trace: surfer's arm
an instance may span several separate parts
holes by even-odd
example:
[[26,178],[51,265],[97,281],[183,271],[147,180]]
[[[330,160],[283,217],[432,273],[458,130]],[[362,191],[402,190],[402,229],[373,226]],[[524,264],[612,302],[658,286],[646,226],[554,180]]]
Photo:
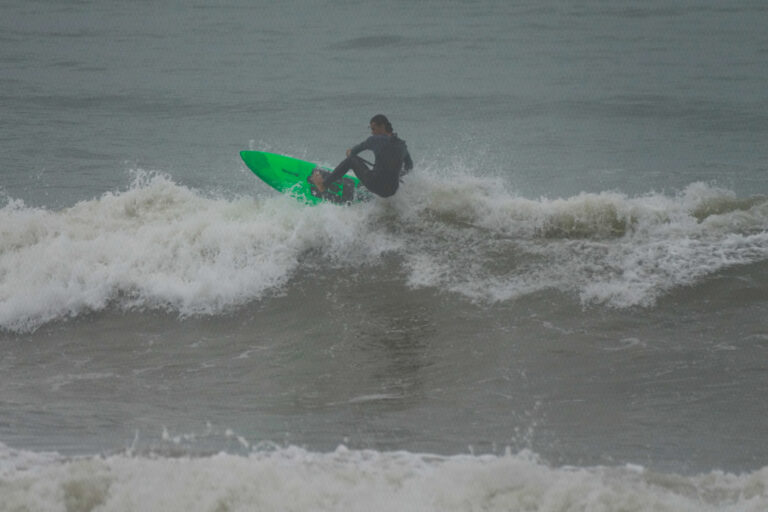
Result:
[[372,143],[374,139],[373,137],[369,137],[369,138],[347,150],[347,156],[356,155],[365,150],[374,150]]
[[411,157],[407,149],[406,149],[404,154],[403,165],[403,174],[407,173],[408,171],[412,170],[413,166],[413,162]]

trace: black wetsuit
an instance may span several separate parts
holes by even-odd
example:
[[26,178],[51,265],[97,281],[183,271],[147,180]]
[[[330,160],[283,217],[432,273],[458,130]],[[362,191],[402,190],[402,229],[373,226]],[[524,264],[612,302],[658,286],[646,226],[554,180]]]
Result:
[[[382,197],[388,197],[394,195],[398,189],[401,177],[413,168],[413,163],[405,142],[397,137],[397,133],[390,135],[373,135],[361,143],[353,147],[349,156],[344,160],[328,175],[323,179],[325,187],[339,179],[351,169],[364,186],[372,192]],[[364,150],[372,150],[376,159],[372,169],[357,155]]]

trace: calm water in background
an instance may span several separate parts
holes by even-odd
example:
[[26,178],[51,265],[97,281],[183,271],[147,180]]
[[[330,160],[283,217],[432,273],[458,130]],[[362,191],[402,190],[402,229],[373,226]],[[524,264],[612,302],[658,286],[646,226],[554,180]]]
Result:
[[[766,506],[768,346],[768,92],[768,8],[761,2],[644,2],[311,2],[196,4],[181,2],[8,2],[0,21],[0,402],[0,493],[10,509],[39,500],[41,510],[156,507],[175,509],[244,510],[256,503],[267,509],[466,509],[468,503],[492,509],[588,510],[602,503],[610,510],[762,510]],[[242,148],[269,150],[332,165],[368,134],[367,120],[379,111],[388,115],[415,157],[416,169],[394,199],[351,206],[307,208],[261,184],[238,159]],[[194,483],[209,474],[216,486]]]

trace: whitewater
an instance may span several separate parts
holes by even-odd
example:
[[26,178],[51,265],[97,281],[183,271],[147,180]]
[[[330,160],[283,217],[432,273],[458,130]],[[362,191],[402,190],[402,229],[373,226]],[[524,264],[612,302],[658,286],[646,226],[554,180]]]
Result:
[[220,314],[279,291],[301,266],[357,267],[376,264],[385,256],[395,256],[410,287],[434,287],[480,301],[510,301],[548,288],[577,295],[585,308],[595,303],[618,308],[653,305],[659,296],[676,287],[690,285],[728,267],[768,260],[768,200],[764,197],[738,198],[730,191],[696,183],[673,195],[654,193],[632,197],[617,192],[583,193],[572,197],[525,199],[495,180],[454,175],[449,180],[426,171],[410,181],[396,198],[342,208],[326,205],[308,208],[289,197],[215,197],[177,184],[166,174],[137,171],[130,187],[59,210],[29,207],[9,197],[0,212],[0,326],[11,332],[29,332],[50,321],[114,307],[125,309],[161,309],[185,316]]
[[313,453],[297,447],[262,449],[243,456],[221,453],[199,458],[163,458],[125,454],[67,460],[52,454],[32,454],[10,450],[0,444],[0,491],[3,497],[0,510],[101,511],[156,510],[178,511],[193,510],[242,511],[261,509],[295,511],[313,510],[430,511],[478,510],[495,511],[539,510],[548,512],[583,511],[725,511],[756,512],[766,509],[768,470],[739,475],[716,472],[688,477],[653,472],[636,465],[612,468],[549,467],[530,452],[498,456],[440,456],[402,452],[353,451],[341,446],[331,453]]

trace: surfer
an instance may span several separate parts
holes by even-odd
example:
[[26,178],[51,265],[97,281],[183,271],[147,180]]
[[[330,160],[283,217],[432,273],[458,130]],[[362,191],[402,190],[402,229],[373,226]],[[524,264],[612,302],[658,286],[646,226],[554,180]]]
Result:
[[[413,168],[413,163],[405,142],[394,133],[392,126],[387,117],[381,114],[376,114],[370,121],[371,136],[367,139],[346,152],[347,157],[330,173],[325,175],[317,168],[310,177],[309,181],[316,186],[319,191],[323,194],[329,185],[344,176],[351,169],[366,188],[375,194],[382,197],[389,197],[395,194],[399,186],[400,178]],[[373,151],[375,159],[372,169],[358,154],[365,150]]]

